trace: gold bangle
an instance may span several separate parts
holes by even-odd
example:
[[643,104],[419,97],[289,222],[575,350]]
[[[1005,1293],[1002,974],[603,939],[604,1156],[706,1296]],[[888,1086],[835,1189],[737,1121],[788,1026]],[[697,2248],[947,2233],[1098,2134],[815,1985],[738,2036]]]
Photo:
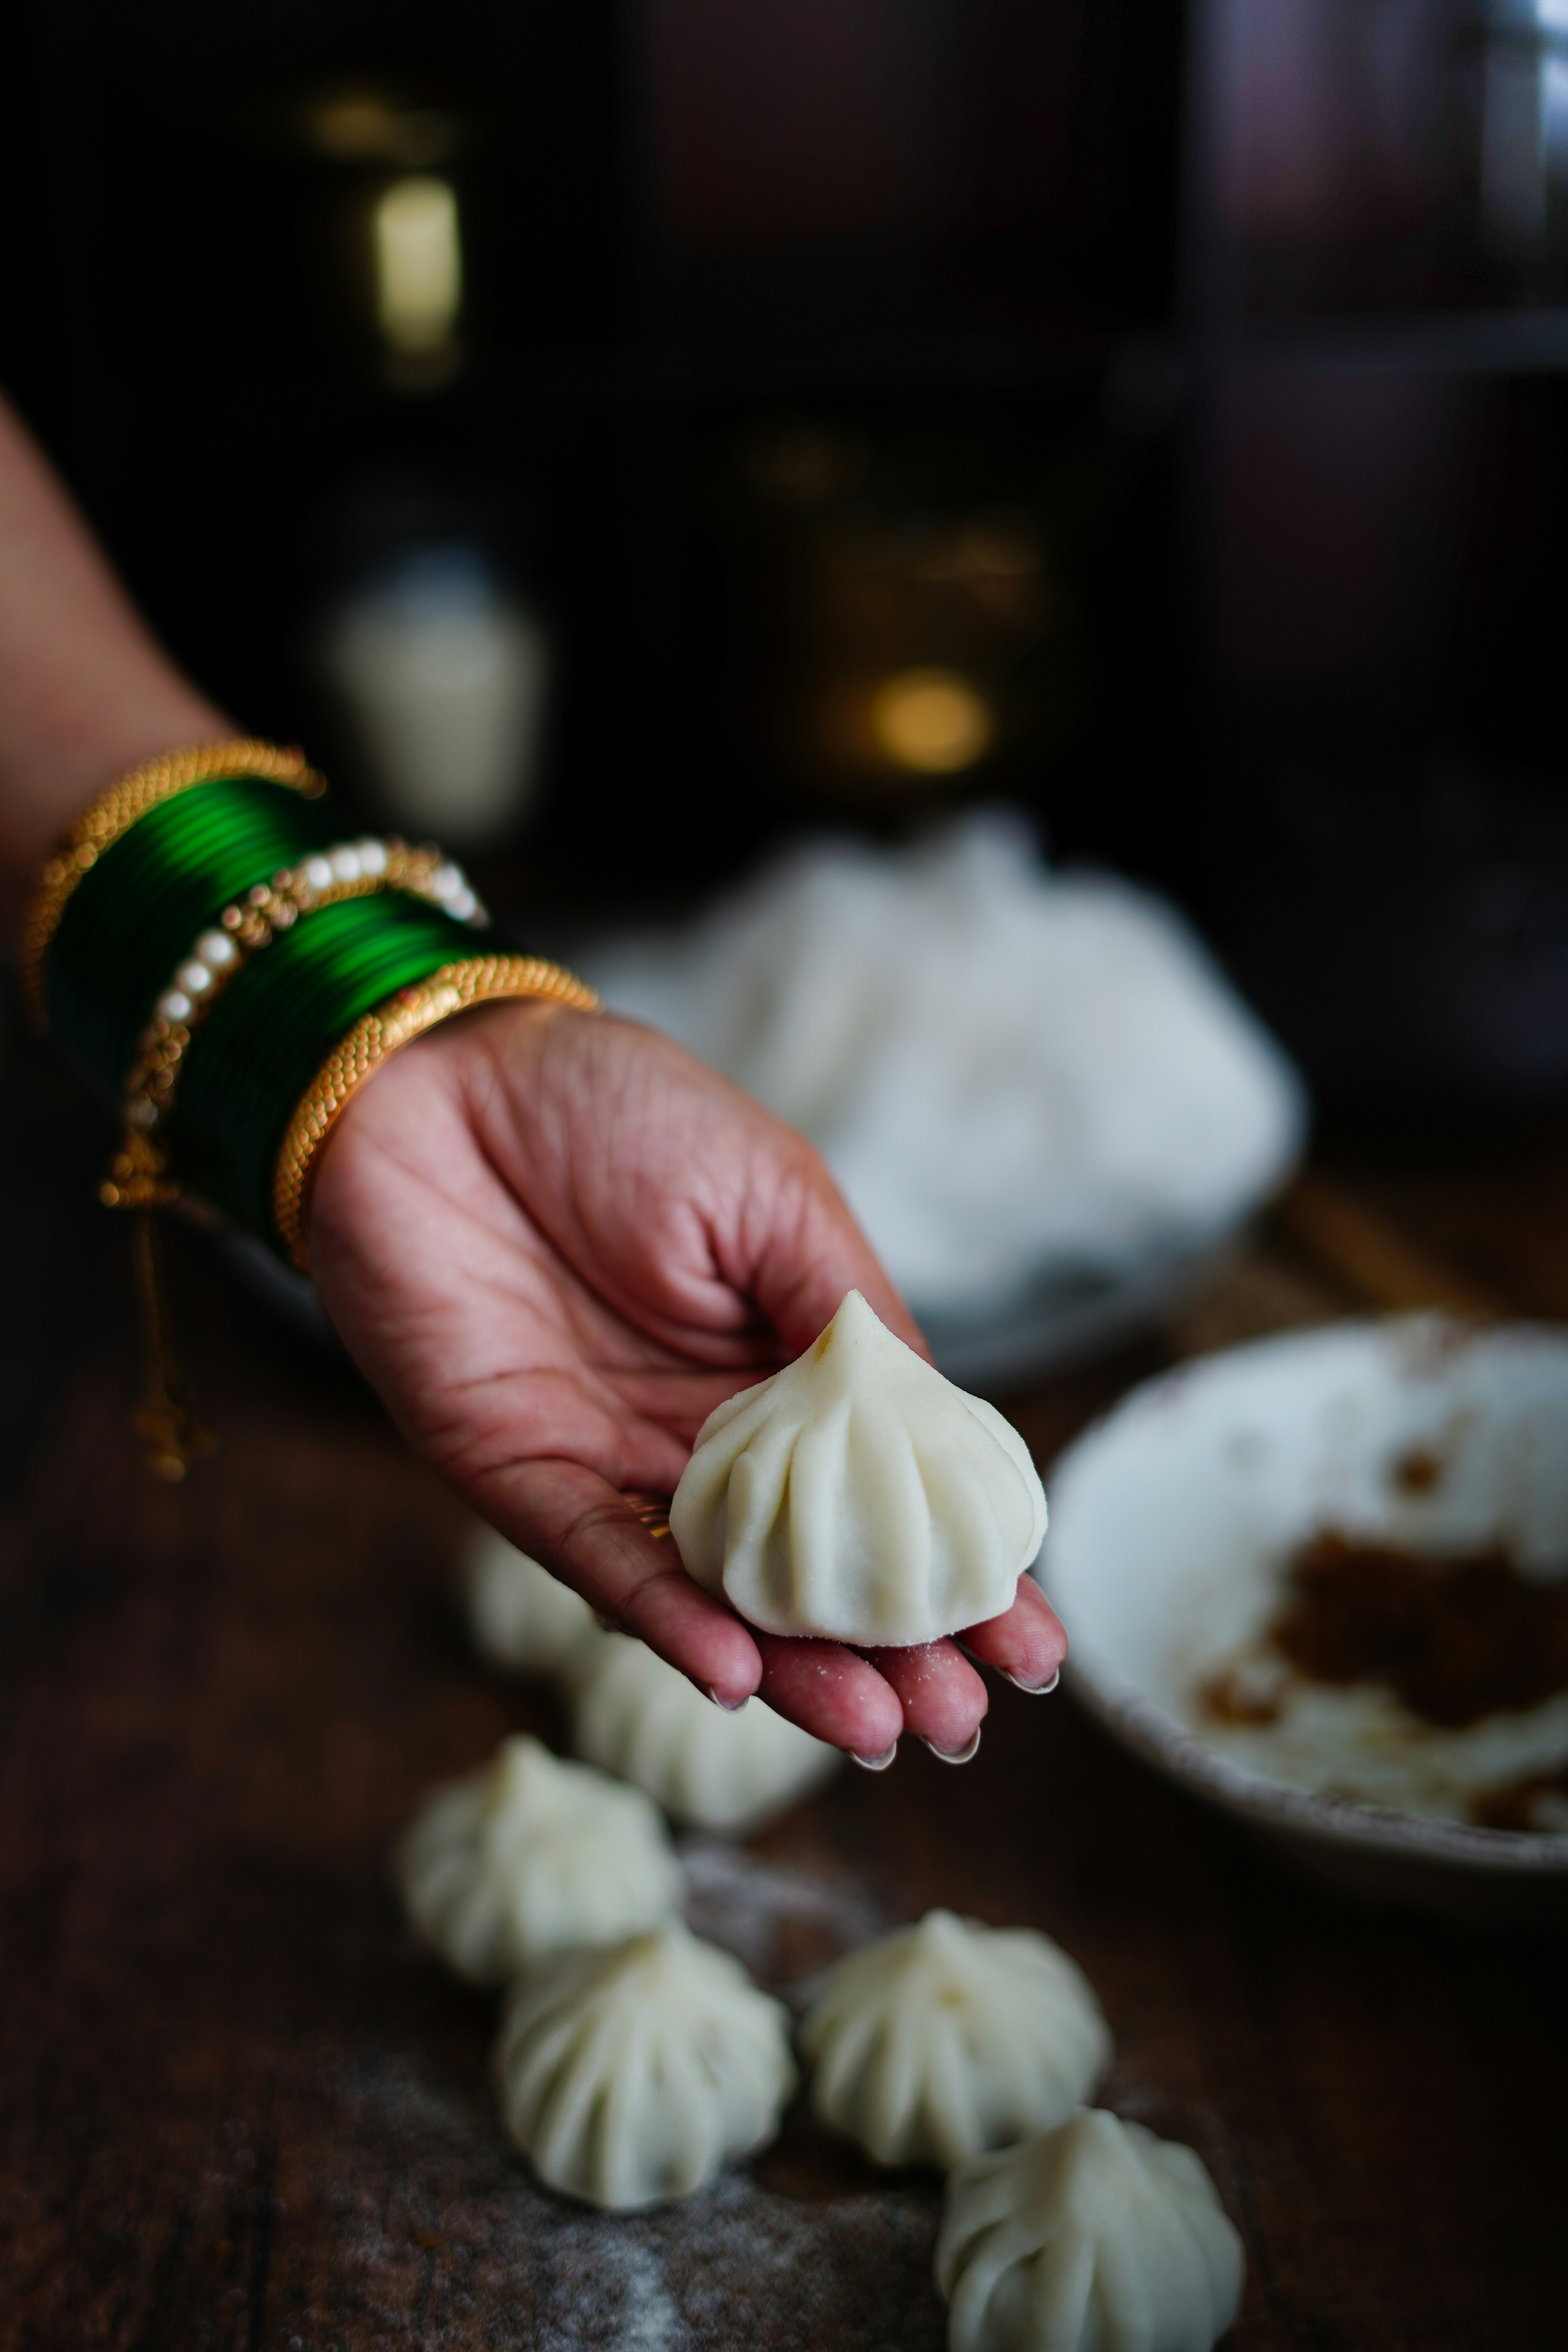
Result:
[[324,779],[310,767],[301,751],[281,748],[253,739],[239,739],[179,750],[152,759],[119,778],[77,818],[60,849],[43,866],[23,919],[19,953],[21,983],[29,1015],[39,1034],[48,1027],[44,961],[72,892],[100,856],[141,817],[166,800],[210,780],[247,777],[271,782],[314,799],[325,789]]
[[171,1120],[184,1062],[211,1006],[258,952],[301,918],[352,898],[394,891],[414,897],[479,929],[490,921],[460,869],[432,845],[412,850],[395,836],[383,840],[367,837],[312,853],[228,905],[198,938],[155,1005],[124,1087],[124,1137],[99,1195],[105,1206],[132,1210],[166,1205],[179,1197],[180,1187],[169,1172],[169,1153],[158,1134]]
[[501,999],[541,999],[580,1011],[597,1012],[601,1003],[595,991],[557,965],[534,956],[498,955],[449,963],[422,982],[398,991],[382,1005],[363,1016],[326,1059],[293,1112],[275,1164],[272,1203],[275,1226],[294,1265],[309,1272],[304,1230],[311,1181],[324,1139],[354,1094],[393,1054],[435,1025],[481,1002]]

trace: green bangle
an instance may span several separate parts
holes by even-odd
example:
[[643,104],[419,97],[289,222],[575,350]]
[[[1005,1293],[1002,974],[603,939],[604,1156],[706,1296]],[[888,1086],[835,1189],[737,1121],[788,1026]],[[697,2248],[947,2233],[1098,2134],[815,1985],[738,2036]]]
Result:
[[215,779],[260,778],[309,800],[320,794],[325,786],[297,749],[286,750],[250,738],[201,744],[159,755],[118,779],[79,816],[59,848],[45,862],[25,912],[18,948],[23,993],[36,1029],[41,1034],[50,1027],[46,962],[67,909],[84,878],[128,831],[156,807]]
[[242,971],[217,1002],[198,1034],[181,1082],[175,1128],[182,1180],[249,1228],[276,1242],[271,1208],[273,1171],[282,1137],[299,1100],[332,1046],[367,1011],[474,950],[473,934],[466,925],[416,900],[377,896],[325,907],[280,938]]
[[225,779],[149,809],[84,875],[65,908],[46,959],[47,1002],[52,1027],[73,1063],[100,1094],[118,1102],[153,1006],[202,930],[215,922],[223,908],[305,856],[342,837],[345,822],[325,801],[307,802],[264,781]]

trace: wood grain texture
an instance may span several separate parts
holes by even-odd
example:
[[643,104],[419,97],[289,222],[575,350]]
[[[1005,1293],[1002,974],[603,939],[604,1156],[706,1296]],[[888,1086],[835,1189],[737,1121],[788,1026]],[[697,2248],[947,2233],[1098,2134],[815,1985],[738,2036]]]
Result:
[[[562,1738],[551,1698],[475,1664],[451,1592],[461,1515],[403,1451],[350,1372],[274,1333],[192,1243],[174,1254],[191,1374],[223,1449],[182,1491],[145,1481],[125,1431],[135,1362],[118,1229],[89,1204],[98,1133],[45,1064],[12,1045],[12,1067],[50,1139],[3,1181],[7,1317],[0,1376],[26,1436],[8,1449],[0,1523],[0,2337],[3,2352],[523,2347],[531,2350],[940,2352],[945,2322],[929,2275],[940,2190],[930,2176],[879,2177],[795,2112],[778,2147],[686,2207],[622,2221],[542,2194],[498,2129],[486,2072],[494,2004],[453,1984],[409,1939],[386,1884],[386,1848],[420,1792],[522,1726]],[[1058,1936],[1096,1982],[1118,2039],[1108,2103],[1199,2147],[1246,2234],[1250,2271],[1237,2347],[1537,2352],[1562,2332],[1568,2051],[1560,1948],[1465,1939],[1432,1926],[1343,1911],[1277,1874],[1231,1832],[1119,1753],[1061,1696],[1031,1700],[999,1687],[977,1762],[953,1772],[915,1750],[877,1780],[850,1771],[734,1860],[709,1845],[693,1854],[706,1913],[773,1983],[795,1986],[842,1935],[942,1904]],[[1165,1345],[1196,1346],[1342,1306],[1308,1268],[1256,1250]],[[1042,1459],[1162,1353],[1154,1346],[1013,1404]],[[1432,1237],[1463,1262],[1468,1225],[1444,1191]],[[1516,1234],[1472,1264],[1490,1282],[1530,1260]],[[1527,1171],[1521,1190],[1554,1210],[1561,1197]]]

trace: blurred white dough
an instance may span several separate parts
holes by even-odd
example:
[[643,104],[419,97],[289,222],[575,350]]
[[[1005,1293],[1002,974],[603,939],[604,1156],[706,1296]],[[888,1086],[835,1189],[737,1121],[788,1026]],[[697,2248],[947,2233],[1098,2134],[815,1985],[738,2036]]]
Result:
[[1279,1182],[1300,1148],[1305,1108],[1295,1073],[1169,905],[1116,877],[1051,875],[1020,821],[994,814],[972,816],[915,848],[891,854],[835,842],[789,855],[678,937],[604,940],[574,960],[612,1007],[667,1032],[806,1133],[820,1148],[889,1272],[918,1312],[997,1307],[1037,1276],[1070,1267],[1115,1274],[1219,1234]]
[[552,1674],[562,1669],[578,1644],[597,1635],[599,1629],[592,1611],[582,1598],[492,1528],[479,1531],[468,1558],[467,1575],[469,1620],[478,1648],[496,1662],[528,1673]]
[[844,1761],[842,1755],[753,1698],[739,1712],[725,1712],[639,1641],[612,1633],[579,1653],[574,1662],[573,1742],[580,1756],[637,1784],[678,1821],[715,1832],[743,1835],[774,1817],[828,1778]]
[[1106,2111],[1084,2109],[1050,2134],[964,2165],[950,2179],[934,2262],[939,2287],[950,2302],[949,2352],[1206,2352],[1233,2324],[1244,2273],[1241,2242],[1197,2154]]
[[888,2166],[926,2161],[949,2169],[973,2157],[1058,2125],[1079,2105],[1111,2053],[1110,2033],[1089,1985],[1071,1960],[1047,1937],[1025,1928],[995,1929],[936,1908],[921,1920],[837,1962],[802,2023],[800,2047],[812,2066],[811,2102],[816,2115]]
[[752,1623],[776,1634],[837,1639],[861,1647],[921,1644],[998,1616],[1014,1603],[1020,1574],[1037,1557],[1047,1526],[1046,1496],[1025,1442],[993,1406],[956,1387],[886,1328],[858,1291],[849,1290],[827,1327],[795,1363],[722,1402],[704,1423],[670,1507],[670,1527],[689,1574]]
[[647,1927],[679,1908],[685,1882],[664,1823],[647,1797],[579,1764],[560,1760],[531,1737],[505,1740],[489,1768],[433,1790],[415,1817],[397,1849],[396,1873],[410,1916],[426,1940],[460,1973],[479,1983],[498,1983],[543,1954],[569,1946],[610,1943]]
[[546,2184],[610,2210],[628,2210],[694,2193],[727,2161],[772,2139],[795,2081],[786,2010],[754,1986],[739,1961],[673,1922],[608,1951],[570,1953],[529,1972],[510,1996],[495,2059],[506,2126]]

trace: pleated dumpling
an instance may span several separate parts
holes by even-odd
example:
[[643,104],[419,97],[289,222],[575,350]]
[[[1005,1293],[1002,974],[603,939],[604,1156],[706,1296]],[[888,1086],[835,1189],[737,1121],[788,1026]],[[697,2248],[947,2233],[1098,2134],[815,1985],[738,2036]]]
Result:
[[609,1633],[577,1655],[573,1666],[573,1745],[580,1756],[635,1783],[679,1822],[729,1834],[745,1834],[785,1810],[828,1777],[844,1762],[840,1750],[816,1739],[753,1697],[739,1712],[725,1712],[639,1641]]
[[1051,2134],[964,2165],[950,2179],[936,2252],[936,2283],[950,2302],[949,2352],[1207,2352],[1236,2318],[1244,2271],[1241,2240],[1220,2204],[1212,2179],[1196,2153],[1105,2111],[1084,2109]]
[[468,1558],[467,1577],[469,1620],[478,1648],[498,1663],[528,1673],[545,1675],[561,1671],[579,1644],[595,1638],[600,1631],[592,1611],[582,1598],[496,1531],[486,1528],[477,1537]]
[[885,1328],[858,1292],[851,1290],[817,1341],[794,1364],[722,1403],[704,1423],[670,1507],[670,1526],[689,1574],[757,1626],[778,1634],[828,1637],[860,1646],[919,1644],[999,1615],[1013,1604],[1020,1574],[1035,1559],[1046,1530],[1046,1500],[1025,1442],[994,1408],[955,1387]]
[[691,2194],[713,2178],[724,2163],[771,2140],[795,2083],[786,2010],[754,1986],[739,1961],[673,1922],[610,1950],[571,1953],[542,1964],[521,1979],[510,2000],[495,2058],[506,2126],[546,2184],[604,2208],[627,2210]]
[[803,2021],[800,2046],[813,2067],[810,2099],[816,2115],[888,2166],[923,2161],[949,2169],[970,2158],[1057,2126],[1079,2105],[1110,2054],[1110,2037],[1092,1991],[1076,1965],[1047,1937],[1028,1929],[994,1929],[940,1909],[836,1964]]
[[479,1983],[498,1983],[540,1956],[567,1946],[610,1943],[654,1925],[679,1906],[685,1881],[665,1824],[646,1796],[584,1766],[558,1759],[536,1739],[518,1736],[504,1742],[488,1769],[434,1790],[416,1815],[398,1848],[395,1871],[410,1916],[421,1934],[458,1972]]

